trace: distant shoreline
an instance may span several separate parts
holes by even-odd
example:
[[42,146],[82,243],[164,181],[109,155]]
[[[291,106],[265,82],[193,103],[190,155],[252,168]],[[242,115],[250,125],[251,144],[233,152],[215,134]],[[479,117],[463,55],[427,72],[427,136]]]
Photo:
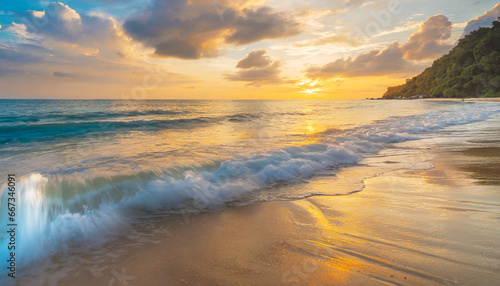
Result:
[[[463,100],[465,101],[469,101],[478,102],[485,101],[500,102],[500,98],[464,98]],[[462,99],[463,98],[426,98],[421,100],[440,101],[462,101]]]
[[375,98],[371,98],[367,100],[417,100],[436,101],[462,101],[462,100],[471,102],[481,102],[485,101],[496,102],[500,102],[500,98],[463,98],[465,99],[459,98],[424,98],[418,99],[420,98],[408,99],[393,99]]

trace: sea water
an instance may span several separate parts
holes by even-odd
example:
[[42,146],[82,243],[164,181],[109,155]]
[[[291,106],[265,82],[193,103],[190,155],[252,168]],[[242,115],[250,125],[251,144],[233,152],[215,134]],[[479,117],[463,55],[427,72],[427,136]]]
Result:
[[[273,200],[293,200],[316,195],[338,195],[361,191],[360,178],[340,178],[328,191],[316,192],[296,186],[327,172],[332,175],[339,169],[354,168],[365,158],[373,156],[399,142],[433,137],[448,127],[483,121],[500,112],[500,104],[492,102],[398,101],[349,100],[343,101],[188,101],[52,100],[0,100],[2,111],[0,115],[0,168],[1,172],[0,223],[2,230],[9,224],[7,174],[16,174],[16,267],[22,267],[78,244],[105,240],[117,235],[126,235],[131,232],[137,219],[158,214],[215,211],[222,211],[226,208]],[[2,270],[7,266],[9,234],[3,231],[0,235],[0,255]]]

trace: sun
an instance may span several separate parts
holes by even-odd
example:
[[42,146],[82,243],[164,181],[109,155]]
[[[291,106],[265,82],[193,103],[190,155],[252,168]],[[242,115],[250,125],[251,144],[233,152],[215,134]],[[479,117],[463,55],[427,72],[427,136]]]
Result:
[[312,94],[322,91],[321,87],[320,89],[319,87],[323,86],[323,82],[318,79],[302,79],[298,85],[302,90],[300,91],[301,93]]
[[314,88],[312,89],[308,89],[300,91],[302,93],[310,94],[314,94],[314,93],[322,91],[323,90],[318,88]]

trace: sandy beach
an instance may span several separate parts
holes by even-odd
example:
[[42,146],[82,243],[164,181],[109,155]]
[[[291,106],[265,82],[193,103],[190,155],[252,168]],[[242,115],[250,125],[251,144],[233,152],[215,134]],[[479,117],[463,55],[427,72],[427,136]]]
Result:
[[[265,202],[243,207],[233,207],[215,212],[179,215],[158,215],[153,224],[150,218],[142,227],[152,229],[147,236],[139,231],[95,249],[88,249],[69,255],[59,254],[31,269],[35,274],[27,275],[18,281],[18,285],[257,285],[495,285],[500,279],[500,230],[497,223],[500,218],[499,167],[500,155],[498,118],[493,118],[484,129],[472,129],[459,139],[433,138],[401,143],[394,149],[384,150],[379,156],[366,159],[358,166],[344,169],[334,176],[321,176],[297,187],[314,189],[335,188],[338,181],[345,177],[352,177],[352,173],[373,174],[373,169],[387,170],[374,176],[368,175],[360,192],[342,196],[315,196],[300,200]],[[425,146],[420,153],[406,153],[406,147]]]

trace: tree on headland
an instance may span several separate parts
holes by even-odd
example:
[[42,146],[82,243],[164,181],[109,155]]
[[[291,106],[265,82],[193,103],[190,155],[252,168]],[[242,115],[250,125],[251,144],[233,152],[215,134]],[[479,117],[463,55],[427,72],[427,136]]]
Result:
[[458,44],[449,53],[434,61],[433,65],[417,76],[407,80],[405,84],[393,87],[389,87],[383,98],[387,99],[402,98],[408,98],[423,95],[434,98],[491,97],[500,97],[500,16],[498,21],[494,21],[491,28],[480,28],[470,33],[463,38],[459,40]]

